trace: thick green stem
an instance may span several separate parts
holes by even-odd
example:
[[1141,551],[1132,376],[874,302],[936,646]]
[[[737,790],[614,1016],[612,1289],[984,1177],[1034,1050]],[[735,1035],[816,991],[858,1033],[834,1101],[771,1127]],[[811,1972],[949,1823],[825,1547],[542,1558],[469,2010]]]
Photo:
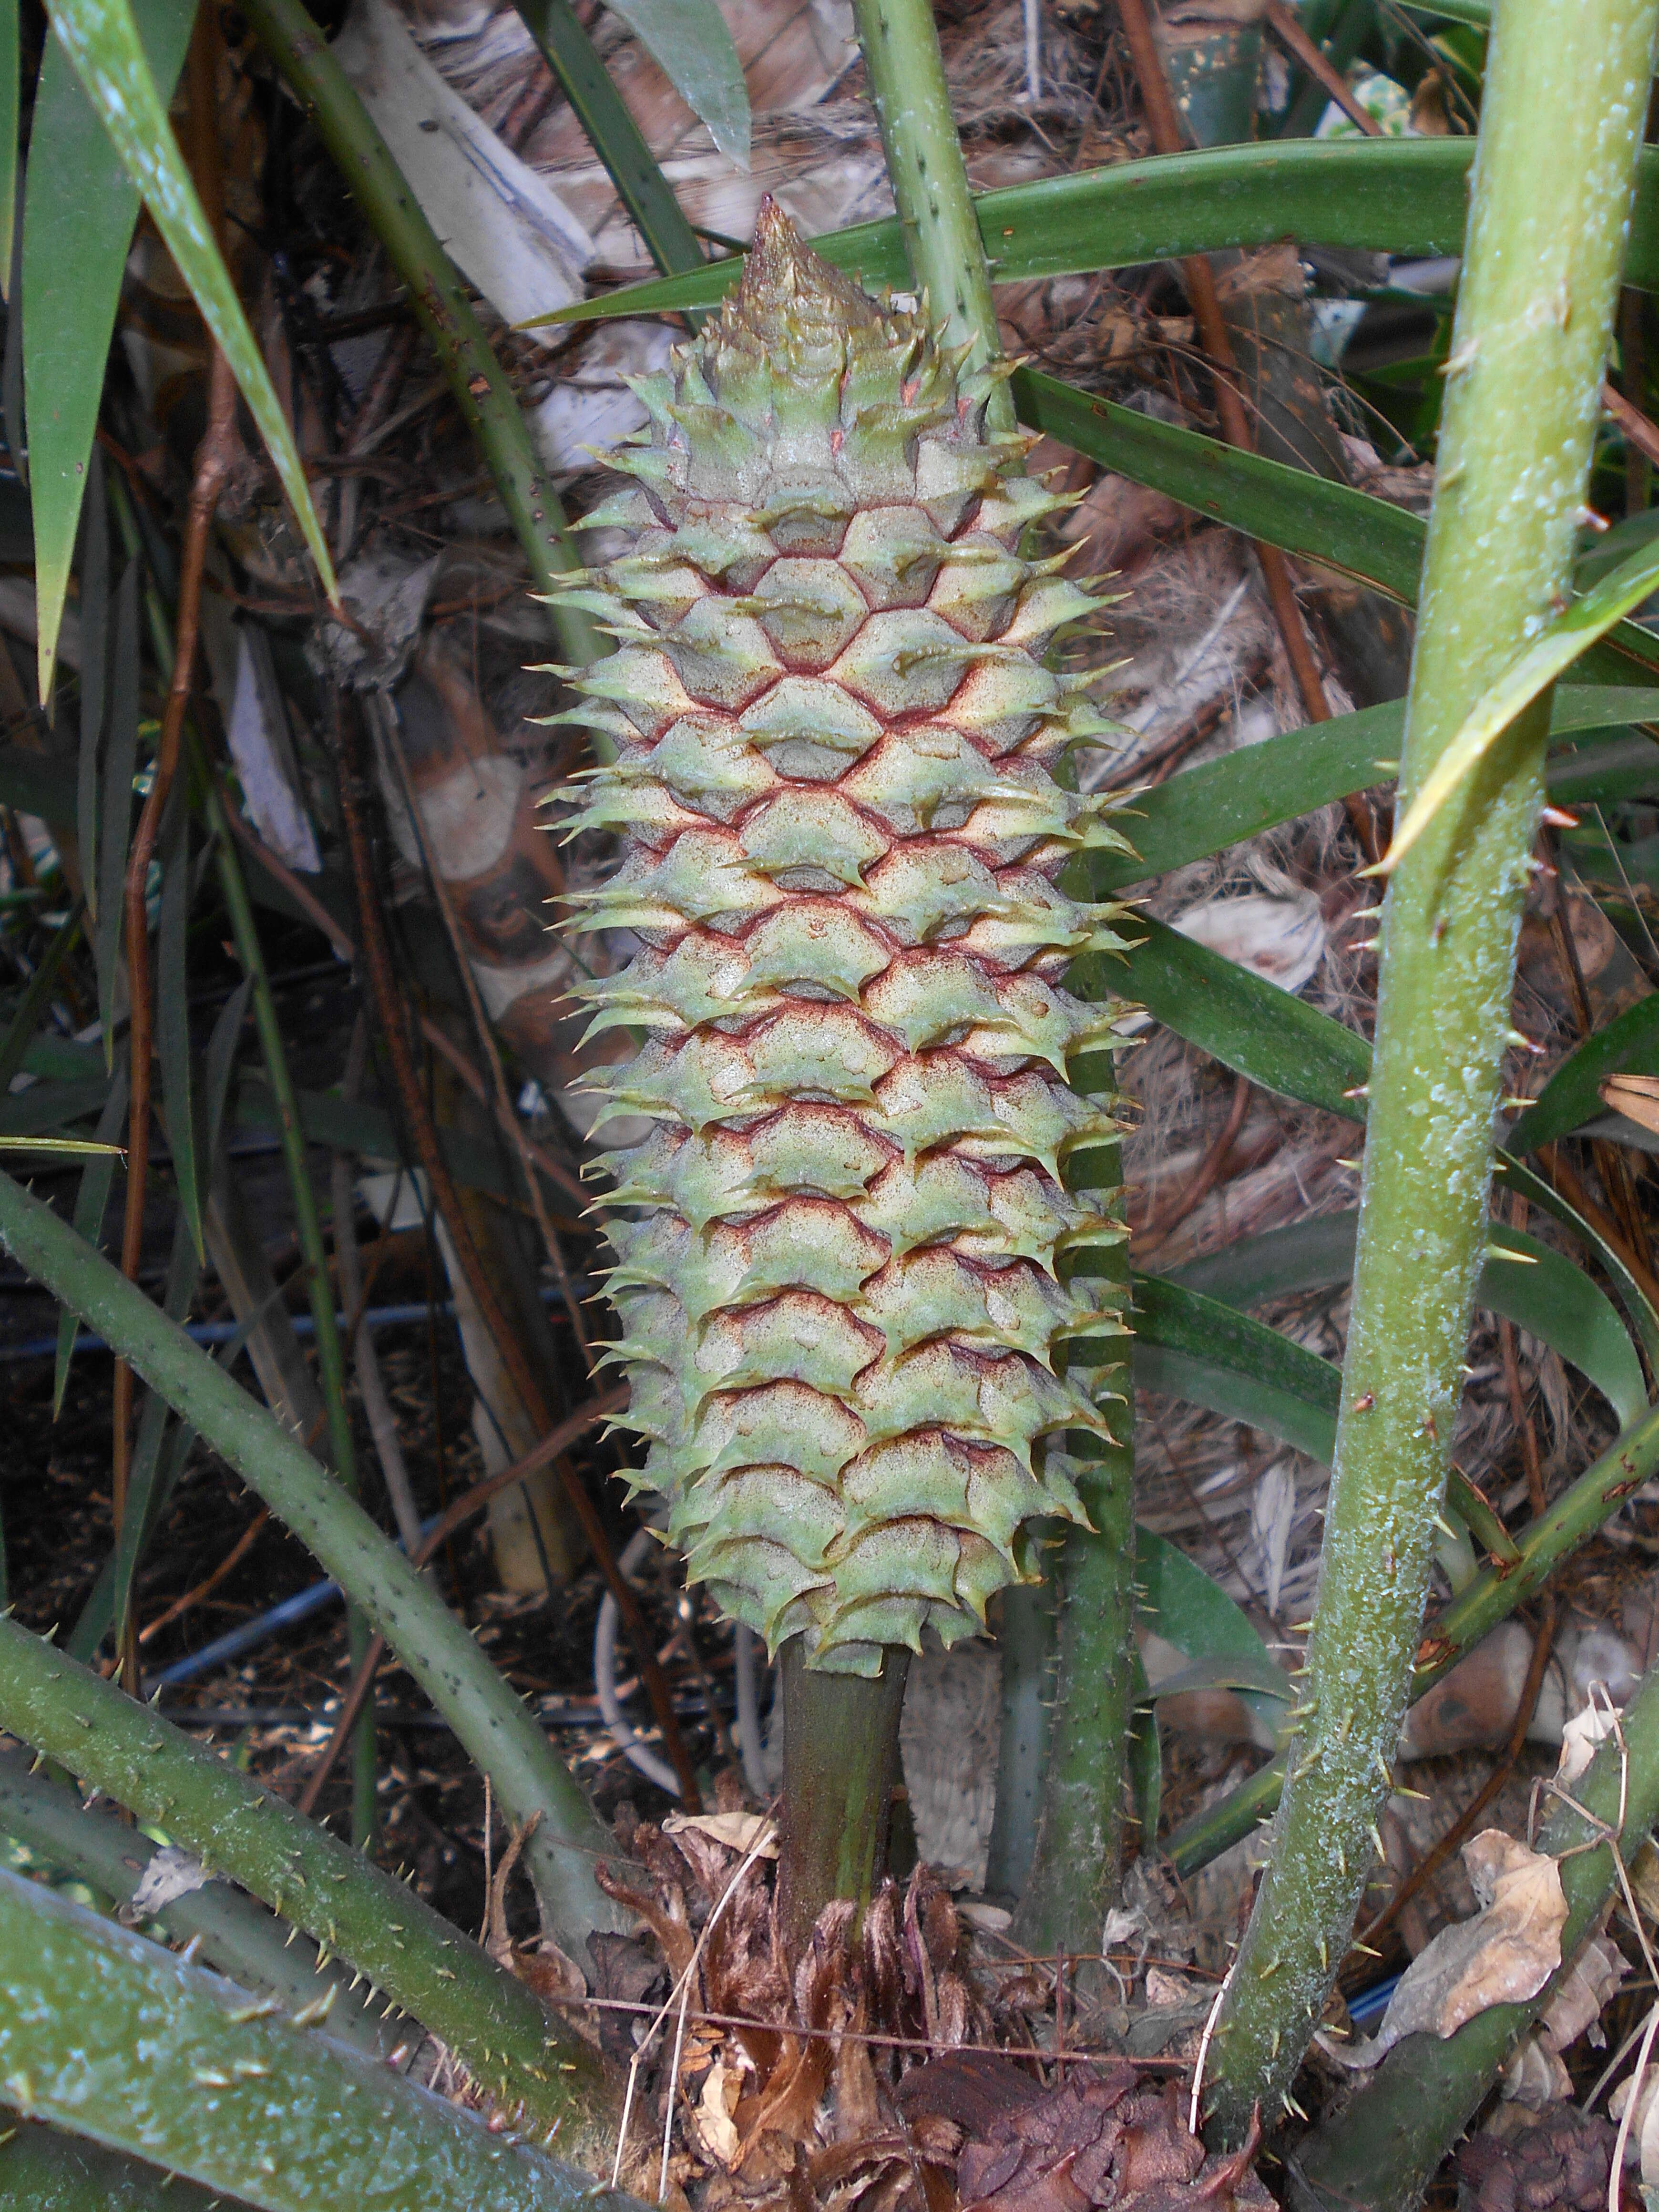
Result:
[[527,1710],[435,1593],[344,1491],[275,1419],[46,1206],[10,1178],[0,1175],[0,1243],[27,1273],[104,1337],[260,1496],[362,1609],[482,1771],[490,1776],[505,1819],[516,1825],[539,1817],[523,1853],[550,1932],[564,1948],[577,1953],[591,1930],[620,1926],[620,1914],[593,1880],[592,1862],[614,1849],[608,1832]]
[[[1034,1862],[1014,1922],[1015,1938],[1034,1955],[1098,1952],[1105,1913],[1116,1888],[1121,1848],[1127,1750],[1133,1703],[1133,1631],[1134,1606],[1133,1421],[1127,1364],[1091,1376],[1091,1393],[1109,1414],[1113,1441],[1079,1450],[1076,1480],[1091,1527],[1066,1530],[1059,1556],[1059,1664]],[[1121,1147],[1114,1144],[1097,1155],[1105,1170],[1091,1177],[1095,1188],[1115,1188],[1121,1182]],[[1112,1279],[1127,1291],[1127,1241],[1105,1256]]]
[[[1117,1886],[1125,1810],[1126,1762],[1133,1703],[1132,1633],[1134,1599],[1133,1461],[1132,1407],[1125,1403],[1114,1409],[1115,1446],[1076,1470],[1077,1487],[1092,1529],[1067,1529],[1060,1551],[1059,1662],[1043,1792],[1032,1867],[1013,1924],[1014,1939],[1034,1955],[1098,1953],[1105,1916]],[[1113,1371],[1127,1388],[1127,1369]]]
[[28,2208],[28,2212],[235,2212],[242,2201],[213,2195],[192,2182],[181,2181],[159,2169],[37,2122],[10,2126],[0,2148],[0,2203]]
[[781,1931],[787,1954],[799,1955],[821,1910],[834,1899],[851,1899],[865,1905],[884,1870],[893,1790],[899,1771],[898,1728],[909,1654],[900,1647],[886,1647],[880,1675],[872,1680],[810,1669],[799,1636],[785,1644],[781,1657],[784,1704],[784,1784],[778,1889]]
[[[1477,2014],[1449,2039],[1419,2034],[1400,2043],[1339,2116],[1320,2127],[1291,2161],[1288,2203],[1300,2212],[1404,2212],[1419,2203],[1441,2160],[1489,2094],[1520,2037],[1548,2006],[1583,1940],[1599,1923],[1617,1881],[1611,1847],[1577,1850],[1598,1832],[1565,1806],[1549,1820],[1536,1847],[1557,1856],[1569,1914],[1561,1938],[1562,1971],[1525,2004],[1498,2004]],[[1650,1670],[1623,1715],[1622,1740],[1606,1742],[1572,1794],[1597,1822],[1617,1832],[1623,1811],[1620,1851],[1627,1864],[1638,1854],[1659,1818],[1659,1668]]]
[[[871,95],[878,117],[890,181],[913,278],[927,296],[934,321],[944,323],[951,343],[972,343],[969,363],[979,368],[1000,354],[990,275],[951,109],[931,0],[855,0],[854,11]],[[992,429],[1011,433],[1016,426],[1006,383],[998,381],[990,395],[987,419]]]
[[274,2212],[312,2212],[319,2203],[478,2207],[481,2212],[575,2212],[578,2206],[631,2207],[634,2200],[597,2189],[590,2176],[489,2132],[478,2119],[408,2083],[380,2063],[286,2020],[270,1999],[258,2000],[41,1887],[0,1872],[0,2097],[26,2118],[38,2117]]
[[[1304,1708],[1267,1869],[1233,1973],[1213,2048],[1213,2114],[1223,2138],[1242,2140],[1257,2101],[1276,2119],[1349,1942],[1409,1692],[1486,1227],[1501,1066],[1507,1048],[1516,939],[1541,800],[1547,699],[1517,722],[1406,856],[1388,896],[1352,1310]],[[1400,791],[1407,805],[1481,694],[1568,593],[1645,108],[1658,0],[1504,0],[1493,36],[1426,556]]]
[[[202,781],[222,896],[225,901],[238,959],[252,986],[252,1006],[267,1076],[277,1110],[280,1139],[294,1206],[307,1296],[313,1326],[321,1390],[326,1413],[327,1460],[351,1497],[358,1494],[353,1425],[346,1393],[345,1360],[337,1320],[335,1297],[300,1109],[270,983],[236,846],[224,818],[222,801],[216,786],[204,775]],[[372,1712],[366,1711],[352,1741],[352,1834],[358,1845],[366,1846],[374,1835],[376,1820],[375,1741]],[[348,1610],[349,1649],[353,1671],[362,1663],[374,1632],[361,1609],[354,1604]]]
[[[155,1917],[175,1942],[197,1942],[198,1956],[245,1988],[279,1996],[294,2009],[335,1990],[327,2025],[329,2033],[384,2057],[405,2038],[405,2030],[383,2014],[372,1986],[348,1964],[325,1962],[317,1946],[239,1890],[217,1879],[171,1899]],[[23,1756],[0,1754],[0,1829],[51,1864],[125,1905],[137,1891],[157,1846],[112,1815],[84,1804],[76,1792],[31,1769]]]
[[1054,1572],[1046,1571],[1040,1583],[1012,1586],[1001,1594],[995,1620],[1000,1669],[1000,1701],[995,1805],[988,1845],[985,1884],[987,1894],[1015,1904],[1026,1887],[1035,1855],[1048,1753],[1058,1657],[1057,1594]]
[[[529,1990],[405,1887],[161,1718],[8,1620],[0,1621],[0,1726],[170,1836],[365,1975],[381,1994],[384,2008],[398,2006],[447,2043],[469,2070],[509,2109],[522,2100],[540,2130],[562,2122],[568,2141],[598,2148],[612,2130],[614,2097],[597,2055],[573,2033],[562,2034]],[[313,1983],[313,1996],[327,1995],[327,1984]]]
[[[565,518],[544,468],[537,459],[516,396],[471,307],[462,283],[363,104],[335,60],[321,30],[298,0],[250,0],[243,11],[327,147],[402,282],[432,344],[454,401],[490,471],[496,490],[530,566],[533,588],[544,592],[582,563],[566,535]],[[586,665],[602,649],[587,615],[556,598],[550,617],[558,648],[567,661]]]

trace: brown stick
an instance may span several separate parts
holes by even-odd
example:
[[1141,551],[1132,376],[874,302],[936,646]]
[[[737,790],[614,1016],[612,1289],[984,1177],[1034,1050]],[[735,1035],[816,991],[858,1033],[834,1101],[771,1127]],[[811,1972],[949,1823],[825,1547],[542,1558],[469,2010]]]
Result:
[[1334,100],[1365,136],[1382,136],[1382,126],[1357,98],[1349,85],[1318,46],[1308,35],[1291,9],[1281,0],[1267,0],[1265,21],[1271,31],[1298,64],[1322,85]]
[[[335,688],[330,692],[335,720],[341,815],[358,897],[361,974],[368,985],[398,1091],[434,1206],[445,1223],[483,1327],[492,1337],[529,1418],[538,1430],[553,1426],[541,1385],[483,1267],[438,1138],[404,1025],[404,1009],[381,921],[366,816],[368,793],[362,729],[354,708]],[[692,1808],[701,1802],[696,1780],[673,1715],[672,1698],[631,1587],[619,1570],[596,1508],[567,1457],[560,1455],[554,1465],[617,1607],[684,1799]]]
[[[355,966],[360,964],[357,945],[300,878],[266,847],[238,811],[229,793],[225,794],[225,814],[233,832],[264,871],[283,888],[331,942],[342,958]],[[520,1128],[508,1109],[507,1127],[522,1154],[585,1210],[591,1197],[578,1179],[550,1153]],[[481,1077],[450,1037],[429,1017],[421,1017],[422,1040],[445,1058],[479,1103],[490,1109],[493,1103]],[[493,1103],[498,1121],[501,1115],[500,1102]]]
[[[236,390],[228,364],[216,345],[210,358],[208,421],[197,455],[181,556],[173,673],[164,710],[152,781],[131,848],[124,890],[124,914],[131,1000],[129,1131],[121,1258],[122,1273],[136,1282],[139,1263],[149,1158],[153,1017],[146,895],[149,868],[176,773],[198,645],[203,572],[211,522],[234,453]],[[207,9],[193,27],[187,64],[191,165],[207,220],[216,234],[223,200],[216,77],[219,47],[216,15]],[[122,1532],[131,1470],[133,1379],[130,1364],[118,1358],[112,1384],[112,1486],[115,1540]],[[130,1610],[118,1629],[121,1678],[129,1692],[137,1695],[139,1679],[136,1618]]]
[[[216,346],[210,372],[208,425],[198,452],[181,559],[173,671],[165,706],[152,782],[135,832],[125,882],[125,921],[131,1000],[128,1157],[121,1254],[122,1273],[136,1282],[140,1260],[149,1156],[154,1015],[146,897],[148,878],[162,816],[175,781],[198,640],[202,574],[211,522],[234,449],[235,385],[228,363]],[[115,1366],[112,1396],[112,1502],[116,1540],[121,1537],[131,1468],[133,1381],[131,1366],[123,1359]],[[131,1611],[121,1628],[123,1684],[136,1695],[138,1676],[136,1627]]]
[[476,1039],[489,1069],[494,1111],[499,1125],[509,1131],[518,1152],[532,1206],[548,1258],[552,1264],[572,1329],[591,1380],[595,1369],[592,1350],[561,1244],[549,1215],[542,1189],[527,1153],[528,1139],[515,1115],[493,1030],[483,1006],[470,956],[409,769],[393,717],[385,720],[386,746],[397,769],[405,808],[420,844],[432,890],[467,1000]]
[[[1629,1250],[1651,1272],[1652,1253],[1627,1160],[1618,1146],[1603,1139],[1590,1139],[1591,1157]],[[1587,1039],[1595,1030],[1595,1014],[1565,897],[1561,894],[1554,867],[1553,842],[1547,830],[1540,835],[1542,856],[1552,864],[1549,879],[1556,893],[1551,902],[1549,922],[1557,956],[1567,982],[1581,1036]]]
[[[579,1410],[514,1463],[474,1485],[451,1504],[412,1555],[410,1564],[417,1570],[425,1567],[448,1538],[501,1491],[527,1478],[564,1452],[592,1427],[628,1405],[628,1390],[620,1386]],[[386,1648],[383,1636],[375,1634],[351,1679],[331,1739],[299,1802],[298,1810],[309,1818],[342,1751],[350,1740]]]
[[1651,1304],[1659,1309],[1659,1283],[1642,1256],[1631,1248],[1622,1225],[1595,1203],[1563,1157],[1559,1144],[1540,1146],[1537,1156],[1554,1188],[1617,1253]]
[[172,1603],[139,1633],[138,1641],[141,1645],[149,1641],[158,1632],[206,1599],[240,1561],[270,1518],[270,1508],[262,1507],[232,1548],[206,1577]]
[[1650,462],[1659,463],[1659,428],[1609,382],[1602,385],[1601,401],[1605,412],[1629,444],[1637,448]]
[[1144,1224],[1135,1244],[1136,1256],[1142,1260],[1195,1210],[1216,1182],[1244,1122],[1252,1088],[1248,1078],[1237,1076],[1228,1120],[1209,1149],[1194,1176],[1164,1212],[1152,1218]]

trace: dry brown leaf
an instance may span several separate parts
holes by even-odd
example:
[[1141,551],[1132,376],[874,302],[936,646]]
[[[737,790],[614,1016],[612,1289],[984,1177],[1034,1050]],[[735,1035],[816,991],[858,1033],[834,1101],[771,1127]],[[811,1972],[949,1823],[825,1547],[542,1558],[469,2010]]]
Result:
[[1375,2065],[1392,2045],[1412,2033],[1428,2033],[1447,2039],[1464,2022],[1495,2004],[1522,2001],[1536,1994],[1560,1965],[1560,1938],[1567,1911],[1557,1863],[1494,1828],[1480,1832],[1463,1848],[1464,1863],[1483,1909],[1470,1919],[1444,1929],[1425,1948],[1401,1978],[1375,2039],[1351,2051],[1324,2045],[1341,2064],[1359,2071]]
[[736,2161],[740,2142],[733,2118],[743,2086],[739,2071],[717,2060],[704,2080],[700,2100],[691,2116],[694,2130],[705,2154],[728,2168]]
[[1588,1769],[1601,1743],[1618,1731],[1619,1713],[1601,1702],[1591,1702],[1565,1722],[1563,1730],[1561,1752],[1555,1779],[1560,1787],[1571,1789]]
[[745,2166],[761,2139],[774,2133],[793,2142],[809,2143],[813,2140],[813,2121],[830,2075],[830,2048],[822,2038],[790,2039],[772,2082],[763,2098],[744,2100],[738,2111],[743,2141],[732,2164],[737,2169]]
[[1116,2065],[1053,2091],[1043,2091],[1009,2058],[981,2052],[953,2052],[905,2075],[896,2097],[913,2130],[930,2118],[951,2120],[966,2134],[956,2171],[962,2204],[974,2212],[1146,2212],[1209,2206],[1215,2212],[1269,2212],[1272,2200],[1250,2170],[1257,2136],[1234,2159],[1206,2158],[1203,2145],[1186,2130],[1176,2086],[1143,2083],[1132,2066]]
[[696,1815],[673,1814],[665,1819],[661,1825],[665,1833],[677,1837],[687,1832],[702,1835],[744,1856],[753,1850],[762,1858],[776,1859],[780,1849],[775,1826],[766,1815],[751,1812],[732,1811]]
[[1562,1977],[1540,2024],[1558,2052],[1565,2051],[1588,2029],[1592,2029],[1629,1968],[1629,1963],[1612,1939],[1605,1935],[1591,1937],[1580,1952],[1569,1972]]
[[1499,2092],[1504,2102],[1518,2104],[1533,2112],[1541,2112],[1549,2105],[1571,2100],[1572,2081],[1555,2048],[1547,2037],[1534,2033],[1523,2039],[1504,2069]]

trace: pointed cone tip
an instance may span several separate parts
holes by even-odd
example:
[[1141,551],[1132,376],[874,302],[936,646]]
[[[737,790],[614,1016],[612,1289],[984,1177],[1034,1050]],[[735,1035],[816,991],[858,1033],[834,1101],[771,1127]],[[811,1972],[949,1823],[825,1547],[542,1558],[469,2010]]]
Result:
[[749,324],[763,323],[790,308],[824,301],[835,301],[853,324],[875,325],[883,319],[884,309],[858,283],[814,252],[775,196],[767,194],[757,212],[752,247],[747,257],[735,304],[737,318]]

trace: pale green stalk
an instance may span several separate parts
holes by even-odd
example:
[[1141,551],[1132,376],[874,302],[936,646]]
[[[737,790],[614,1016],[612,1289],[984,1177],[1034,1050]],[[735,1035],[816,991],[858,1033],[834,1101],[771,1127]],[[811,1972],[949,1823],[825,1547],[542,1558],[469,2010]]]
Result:
[[[153,1916],[174,1943],[196,1943],[195,1955],[250,1990],[281,1996],[294,2010],[335,1990],[327,2025],[330,2034],[385,2057],[407,2039],[405,2029],[386,2014],[386,1999],[345,1961],[324,1962],[317,1944],[223,1880],[214,1880],[170,1899]],[[115,1814],[82,1802],[78,1792],[31,1765],[27,1753],[0,1754],[0,1830],[60,1873],[73,1877],[125,1907],[137,1890],[158,1846]],[[235,1771],[215,1759],[212,1763],[228,1775]],[[386,1899],[381,1895],[375,1905],[383,1915]]]
[[481,2119],[406,2081],[382,2063],[293,2023],[270,1999],[259,1999],[39,1886],[0,1872],[0,2099],[26,2118],[36,2116],[272,2212],[313,2212],[319,2204],[474,2209],[474,2212],[577,2212],[578,2207],[631,2209],[635,2201],[597,2186],[590,2176],[489,2130]]
[[[162,1718],[9,1620],[0,1620],[0,1726],[191,1850],[210,1871],[229,1876],[374,1986],[382,2013],[401,2008],[442,2039],[489,2094],[510,2108],[522,2102],[542,2130],[561,2122],[568,2144],[596,2155],[611,2133],[616,2100],[601,2060],[581,2039],[552,2022],[528,1989],[404,1885]],[[240,1978],[244,1959],[216,1949],[203,1934],[209,1954]],[[248,1960],[258,1984],[287,1994],[256,1957]],[[313,1983],[313,2001],[330,1996],[327,1980]],[[306,1954],[296,1946],[290,1960],[301,1966]]]
[[100,1255],[13,1179],[0,1174],[0,1243],[21,1267],[100,1334],[255,1491],[363,1610],[494,1787],[497,1802],[510,1824],[536,1822],[523,1852],[547,1929],[563,1948],[577,1953],[592,1930],[617,1927],[621,1916],[593,1878],[593,1863],[611,1850],[611,1838],[531,1713],[420,1574],[304,1447]]
[[[945,325],[950,343],[971,343],[970,366],[993,362],[1000,355],[990,275],[951,109],[931,0],[854,0],[854,11],[870,93],[877,113],[889,173],[913,279],[927,295],[933,322]],[[1012,433],[1016,424],[1006,384],[999,382],[992,392],[987,420],[991,429]]]
[[[1091,1522],[1090,1529],[1066,1529],[1061,1543],[1058,1571],[1060,1647],[1034,1857],[1012,1927],[1014,1939],[1034,1955],[1098,1954],[1106,1913],[1117,1890],[1126,1809],[1125,1765],[1134,1703],[1134,1672],[1129,1627],[1134,1607],[1133,1450],[1132,1401],[1112,1408],[1113,1443],[1078,1466],[1075,1485]],[[1103,1376],[1102,1387],[1117,1384],[1129,1401],[1127,1366]]]
[[[1408,1696],[1484,1241],[1502,1062],[1509,1042],[1515,945],[1542,799],[1548,699],[1519,720],[1411,851],[1392,881],[1385,921],[1357,1265],[1321,1584],[1292,1760],[1267,1868],[1212,2044],[1212,2113],[1222,2138],[1242,2140],[1256,2103],[1276,2119],[1349,1942]],[[1658,0],[1504,0],[1496,15],[1428,541],[1400,792],[1406,805],[1469,711],[1568,592],[1648,95]]]

